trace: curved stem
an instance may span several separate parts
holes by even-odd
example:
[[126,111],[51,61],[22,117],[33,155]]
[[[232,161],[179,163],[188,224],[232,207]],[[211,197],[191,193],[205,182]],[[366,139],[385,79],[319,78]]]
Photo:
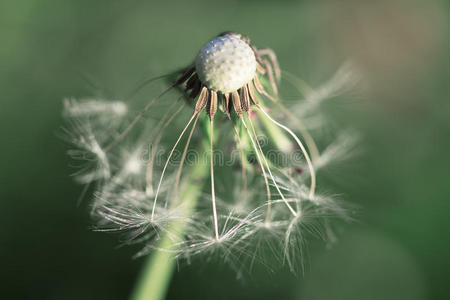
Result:
[[192,121],[197,115],[199,113],[195,112],[194,113],[181,133],[178,138],[176,142],[171,150],[169,155],[164,166],[157,188],[154,201],[152,210],[151,219],[153,220],[156,207],[156,205],[158,197],[162,182],[163,181],[166,170],[172,156],[176,148],[179,143],[185,132],[188,128]]
[[278,126],[290,134],[291,136],[296,142],[302,151],[308,166],[310,173],[311,180],[309,196],[310,198],[314,198],[316,183],[316,179],[315,170],[314,168],[311,160],[308,153],[300,140],[295,133],[294,133],[287,127],[273,119],[260,105],[257,105],[258,109],[268,118],[276,125]]

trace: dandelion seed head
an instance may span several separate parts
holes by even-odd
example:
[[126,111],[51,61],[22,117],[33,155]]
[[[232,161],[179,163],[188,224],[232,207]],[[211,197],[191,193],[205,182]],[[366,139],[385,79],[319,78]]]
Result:
[[230,93],[237,90],[249,82],[254,78],[256,69],[256,61],[254,53],[250,45],[236,35],[224,35],[216,38],[207,43],[199,52],[196,58],[195,67],[201,82],[214,91],[219,91],[225,93]]
[[[309,91],[309,97],[300,111],[310,113],[310,117],[298,119],[299,102],[285,108],[278,97],[277,84],[281,77],[275,54],[269,49],[259,49],[252,45],[247,37],[234,33],[225,33],[213,39],[201,48],[193,65],[182,70],[178,80],[165,91],[150,101],[132,121],[128,119],[130,111],[124,102],[90,98],[64,100],[64,114],[69,124],[64,137],[75,147],[68,153],[82,165],[74,177],[82,184],[96,183],[91,213],[95,221],[95,230],[120,233],[123,244],[143,244],[137,256],[145,255],[153,251],[165,251],[180,259],[190,260],[193,256],[218,257],[224,260],[240,273],[245,263],[251,268],[256,262],[268,266],[271,260],[275,261],[275,268],[284,263],[292,270],[303,264],[307,236],[325,237],[333,235],[328,220],[332,218],[348,219],[346,207],[332,196],[325,195],[319,183],[317,190],[315,172],[349,155],[353,133],[341,136],[328,146],[318,148],[309,130],[323,127],[324,123],[316,112],[321,101],[346,91],[349,82],[354,82],[351,69],[347,66],[338,71],[323,86]],[[153,109],[153,105],[175,87],[184,85],[186,93],[196,103],[192,106],[175,102],[163,113],[157,111],[151,115],[161,119],[146,118],[145,114]],[[218,145],[226,145],[219,154],[227,156],[231,144],[239,154],[229,163],[223,160],[215,161],[212,154]],[[184,127],[178,128],[183,109],[193,113]],[[219,120],[230,125],[217,128],[213,126],[216,113]],[[207,161],[192,161],[190,154],[207,157]],[[178,130],[176,143],[166,144],[174,138],[165,138]],[[293,156],[283,161],[273,153]],[[292,129],[284,125],[285,120],[292,120]],[[222,168],[232,167],[232,171],[216,172]],[[188,153],[194,144],[198,152]],[[223,113],[218,113],[219,104]],[[215,185],[223,183],[221,189]]]

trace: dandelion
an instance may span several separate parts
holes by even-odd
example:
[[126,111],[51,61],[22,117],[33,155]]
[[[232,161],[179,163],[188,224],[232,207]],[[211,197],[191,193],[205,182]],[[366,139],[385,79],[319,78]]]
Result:
[[[164,256],[190,259],[199,255],[210,257],[217,253],[240,273],[244,262],[249,262],[250,269],[255,262],[267,263],[264,257],[268,253],[294,270],[301,265],[304,242],[308,234],[323,237],[331,232],[328,220],[333,217],[347,218],[347,211],[333,199],[317,193],[316,171],[336,160],[338,155],[346,156],[348,147],[341,147],[335,143],[321,152],[304,121],[325,99],[347,90],[347,84],[355,84],[349,64],[336,73],[325,85],[316,90],[308,88],[306,107],[297,103],[287,108],[280,99],[278,86],[283,74],[273,50],[256,48],[246,36],[232,32],[225,32],[212,39],[201,48],[192,64],[175,73],[170,86],[146,105],[133,119],[129,103],[94,99],[64,101],[64,113],[72,127],[66,136],[76,148],[69,154],[90,163],[76,174],[78,181],[86,184],[96,183],[92,212],[98,230],[122,233],[124,243],[145,244],[138,256],[157,250]],[[180,122],[184,122],[173,144],[169,145],[167,139]],[[160,101],[173,92],[181,92],[177,100]],[[349,145],[350,138],[341,138],[336,141]],[[297,79],[287,74],[288,79],[295,84]],[[161,103],[168,104],[161,115]],[[147,117],[152,111],[158,116]],[[190,151],[191,144],[195,146],[195,152]]]

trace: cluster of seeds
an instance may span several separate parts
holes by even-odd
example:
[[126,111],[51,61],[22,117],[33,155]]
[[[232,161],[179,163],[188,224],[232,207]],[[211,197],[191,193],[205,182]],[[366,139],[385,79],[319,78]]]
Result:
[[227,36],[220,36],[207,43],[199,52],[195,61],[195,67],[200,80],[209,88],[217,92],[228,93],[236,91],[254,78],[256,70],[256,60],[254,52],[248,44],[237,36],[229,35]]
[[[318,103],[342,90],[347,83],[353,83],[353,77],[340,75],[310,94],[316,98],[299,106],[300,100],[287,109],[279,100],[277,87],[281,74],[275,54],[269,49],[258,49],[252,45],[247,37],[237,33],[227,32],[214,38],[200,50],[193,63],[175,74],[177,77],[168,89],[153,99],[130,121],[132,111],[125,102],[87,99],[78,101],[73,99],[65,101],[64,114],[72,126],[66,137],[77,148],[70,152],[74,158],[87,163],[76,175],[77,179],[88,186],[94,182],[96,187],[92,209],[99,230],[126,232],[126,243],[144,243],[146,247],[138,254],[145,254],[152,250],[169,251],[178,257],[190,257],[196,254],[220,250],[225,252],[224,258],[231,262],[235,258],[243,258],[247,253],[252,265],[256,256],[263,252],[258,245],[267,245],[271,254],[295,269],[302,258],[294,249],[301,249],[306,234],[323,232],[332,237],[328,219],[335,216],[347,218],[346,212],[333,199],[316,193],[316,171],[337,159],[339,155],[347,155],[352,144],[345,138],[320,151],[306,125],[296,116],[305,116],[305,112],[317,116]],[[230,141],[239,153],[239,160],[233,163],[234,175],[216,178],[215,169],[223,166],[214,164],[213,155],[215,146],[229,147]],[[162,163],[156,159],[158,150],[163,148],[168,130],[174,131],[176,121],[185,120],[182,116],[187,106],[192,114]],[[154,118],[144,118],[145,114],[152,112],[155,104],[176,87],[183,87],[186,102],[174,101],[165,113],[156,112]],[[189,174],[183,177],[183,167],[188,159],[188,150],[192,141],[198,151],[209,152],[209,161],[205,168],[201,163],[189,166]],[[267,156],[269,145],[284,153],[298,152],[302,161],[282,163]],[[177,169],[171,166],[175,151],[184,139],[185,143]],[[216,192],[216,183],[233,183],[234,189]],[[215,132],[214,121],[219,105],[223,113],[216,116],[222,122],[219,133]],[[262,133],[268,136],[270,142],[264,145],[258,140]],[[200,136],[196,135],[196,126],[203,127]],[[163,236],[170,240],[169,244],[160,241]],[[276,120],[280,118],[289,123],[285,125]],[[145,162],[141,154],[147,148]],[[215,135],[222,135],[222,139],[215,139]],[[203,186],[208,181],[209,189]]]

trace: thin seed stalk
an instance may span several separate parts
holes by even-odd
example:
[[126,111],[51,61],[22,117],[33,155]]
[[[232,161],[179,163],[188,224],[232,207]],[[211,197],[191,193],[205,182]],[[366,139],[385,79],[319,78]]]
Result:
[[265,116],[265,115],[258,111],[257,114],[268,134],[279,149],[284,152],[287,153],[291,152],[293,149],[293,144],[285,134]]
[[[274,124],[263,114],[257,109],[258,118],[261,122],[266,130],[268,134],[277,147],[277,148],[286,153],[292,152],[293,148],[293,144],[287,135],[278,127]],[[260,82],[266,90],[271,87],[269,83],[266,79],[261,77]],[[261,105],[264,105],[265,99],[258,94],[256,94],[257,99]]]
[[[130,299],[135,300],[159,300],[165,298],[174,269],[176,260],[172,252],[164,251],[154,251],[150,256],[144,266]],[[185,176],[186,180],[183,184],[180,195],[180,199],[182,214],[187,217],[191,216],[201,195],[205,178],[209,172],[209,165],[202,161],[198,161],[188,172]],[[182,220],[178,220],[169,225],[169,232],[173,233],[170,237],[164,234],[156,247],[160,249],[171,249],[175,250],[173,243],[175,234],[177,239],[182,239],[186,229],[186,223]],[[206,151],[210,148],[208,143],[201,143],[203,144],[198,151]]]

